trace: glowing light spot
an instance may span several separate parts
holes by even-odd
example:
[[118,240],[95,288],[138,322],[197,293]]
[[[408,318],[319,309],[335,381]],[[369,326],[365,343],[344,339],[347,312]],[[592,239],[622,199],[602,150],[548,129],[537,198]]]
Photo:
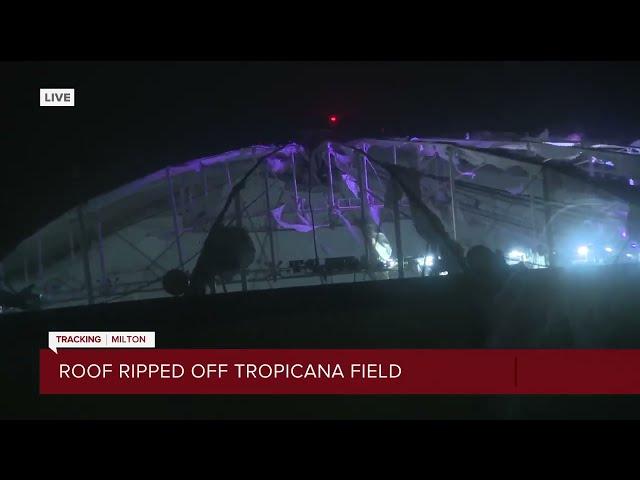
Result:
[[577,252],[579,256],[585,257],[588,255],[589,251],[589,250],[588,246],[585,246],[583,245],[578,247]]
[[581,142],[582,140],[582,134],[578,133],[573,133],[569,135],[568,134],[567,140],[571,141],[572,142]]
[[434,263],[434,256],[432,255],[428,255],[424,257],[418,257],[417,259],[418,263],[422,266],[432,267]]
[[603,249],[608,253],[612,253],[613,252],[613,248],[612,247],[607,246]]
[[509,251],[507,255],[507,258],[511,260],[518,261],[524,261],[526,256],[525,253],[517,249],[512,249],[514,250]]

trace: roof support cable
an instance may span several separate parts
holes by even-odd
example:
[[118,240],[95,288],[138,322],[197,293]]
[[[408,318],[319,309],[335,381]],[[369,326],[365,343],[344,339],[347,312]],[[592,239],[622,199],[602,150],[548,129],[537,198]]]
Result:
[[202,259],[202,252],[206,250],[214,241],[214,235],[220,227],[224,225],[224,219],[227,211],[235,198],[238,194],[245,186],[248,179],[266,159],[284,149],[288,145],[282,145],[257,159],[255,163],[236,184],[232,187],[223,207],[217,216],[204,242],[202,249],[194,254],[185,264],[189,262],[194,257],[198,256],[198,259],[191,274],[191,282],[189,294],[202,294],[203,291],[210,275],[207,267]]
[[[318,251],[317,247],[316,228],[313,209],[312,202],[312,197],[311,193],[312,187],[312,157],[309,157],[308,172],[308,203],[312,225],[313,244],[314,248],[315,261],[314,270],[319,271],[320,264],[319,259]],[[320,275],[320,279],[322,283],[324,283],[322,274]]]

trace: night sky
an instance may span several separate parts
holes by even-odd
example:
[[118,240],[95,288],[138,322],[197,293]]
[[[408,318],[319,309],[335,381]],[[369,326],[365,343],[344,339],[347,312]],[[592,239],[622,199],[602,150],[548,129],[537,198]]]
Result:
[[[469,131],[498,131],[536,134],[548,127],[552,134],[584,133],[590,138],[629,143],[640,138],[640,62],[586,63],[564,62],[342,62],[338,63],[318,62],[189,62],[162,63],[130,62],[29,62],[0,64],[2,216],[0,243],[0,258],[40,227],[80,202],[171,164],[258,143],[273,143],[297,139],[303,129],[325,127],[328,114],[340,115],[340,127],[356,134],[412,136],[461,135]],[[76,108],[39,108],[39,88],[76,88]]]

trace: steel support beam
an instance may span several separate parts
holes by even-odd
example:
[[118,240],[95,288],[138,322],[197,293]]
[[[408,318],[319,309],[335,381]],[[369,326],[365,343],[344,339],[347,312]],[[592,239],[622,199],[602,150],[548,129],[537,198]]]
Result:
[[271,269],[274,275],[274,280],[276,273],[276,265],[275,250],[273,233],[272,218],[270,198],[268,179],[269,179],[268,170],[268,162],[263,162],[264,167],[263,168],[265,177],[264,178],[264,184],[266,200],[266,224],[268,236],[270,251],[270,255]]
[[166,176],[168,185],[170,201],[172,211],[172,215],[174,231],[179,263],[181,269],[184,270],[184,263],[180,237],[181,233],[179,228],[178,215],[175,197],[172,178],[171,171],[169,167],[167,167],[166,172]]
[[543,197],[544,203],[545,225],[544,229],[545,233],[548,254],[547,257],[549,266],[552,267],[556,266],[555,246],[554,243],[553,229],[551,224],[552,216],[550,203],[551,199],[550,171],[546,168],[542,168],[543,186]]
[[[242,201],[239,191],[235,197],[235,206],[236,226],[240,228],[244,227],[243,226],[242,221]],[[247,291],[247,270],[242,268],[241,273],[241,279],[242,291],[245,292]]]
[[42,282],[44,274],[43,255],[42,237],[38,235],[37,242],[38,264],[38,281]]
[[368,224],[367,212],[368,208],[368,191],[366,187],[367,184],[366,179],[366,157],[362,155],[358,155],[357,163],[359,171],[360,206],[361,220],[365,254],[366,269],[369,271],[371,264],[371,245]]
[[82,256],[84,273],[85,284],[87,292],[87,299],[89,304],[94,304],[94,296],[89,257],[89,241],[85,225],[84,212],[81,205],[77,207],[77,213],[80,230],[80,244]]
[[455,153],[451,152],[449,154],[449,177],[451,204],[452,227],[453,229],[453,237],[457,242],[457,232],[456,211],[455,188],[454,170],[453,166]]
[[294,191],[296,203],[296,210],[298,209],[299,205],[299,198],[297,182],[296,170],[295,153],[293,152],[292,151],[291,156],[292,167],[293,179]]
[[[394,228],[396,248],[397,252],[396,253],[398,265],[398,278],[404,278],[404,258],[402,240],[400,217],[400,203],[402,196],[402,195],[393,203]],[[397,164],[397,156],[396,147],[394,144],[393,149],[393,159],[394,165]],[[392,180],[395,191],[400,192],[402,191],[396,181]]]
[[102,221],[98,213],[97,226],[99,255],[101,272],[101,282],[102,288],[105,288],[107,284],[107,275],[105,259],[103,239],[102,225]]

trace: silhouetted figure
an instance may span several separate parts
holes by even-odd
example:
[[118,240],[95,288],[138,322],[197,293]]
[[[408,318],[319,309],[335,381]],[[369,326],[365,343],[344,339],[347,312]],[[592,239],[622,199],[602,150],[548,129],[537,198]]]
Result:
[[509,274],[509,269],[504,259],[504,255],[499,251],[494,252],[484,245],[477,245],[468,250],[466,257],[466,268],[479,293],[491,295],[498,293]]
[[491,275],[497,271],[498,267],[498,263],[497,256],[487,247],[483,245],[476,245],[469,250],[466,255],[466,263],[469,270],[472,273],[480,275]]
[[495,252],[497,265],[498,269],[506,272],[508,269],[508,265],[506,261],[504,252],[502,250],[498,249]]

